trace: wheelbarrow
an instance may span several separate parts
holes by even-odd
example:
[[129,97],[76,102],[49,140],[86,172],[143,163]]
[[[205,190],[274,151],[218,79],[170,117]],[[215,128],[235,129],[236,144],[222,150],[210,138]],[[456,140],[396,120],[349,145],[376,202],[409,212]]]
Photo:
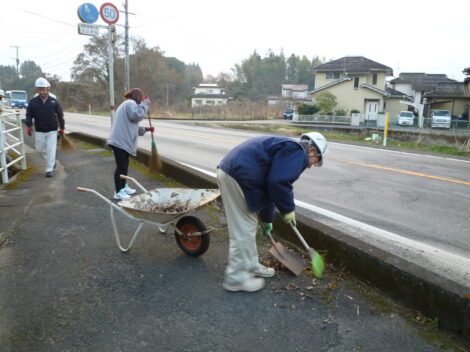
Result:
[[[206,227],[200,219],[189,214],[213,201],[220,196],[220,191],[216,189],[159,188],[148,190],[132,177],[121,175],[121,178],[134,182],[144,193],[133,196],[129,199],[116,203],[110,200],[95,190],[81,187],[75,189],[80,192],[92,192],[110,205],[110,215],[116,241],[118,248],[123,252],[128,252],[133,244],[145,223],[157,226],[161,233],[165,233],[170,225],[174,225],[176,242],[181,250],[188,255],[196,257],[206,252],[210,243],[210,233],[212,229]],[[116,211],[139,223],[135,232],[126,248],[122,246],[114,215]]]

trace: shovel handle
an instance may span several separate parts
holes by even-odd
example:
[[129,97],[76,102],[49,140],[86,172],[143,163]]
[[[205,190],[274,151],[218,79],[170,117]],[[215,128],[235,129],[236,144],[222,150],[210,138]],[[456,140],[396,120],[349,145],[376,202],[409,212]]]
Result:
[[275,245],[275,242],[271,234],[271,232],[265,233],[266,231],[266,227],[264,223],[263,223],[259,217],[258,216],[258,221],[259,225],[264,231],[264,233],[263,234],[268,237],[269,237],[270,240],[273,246]]

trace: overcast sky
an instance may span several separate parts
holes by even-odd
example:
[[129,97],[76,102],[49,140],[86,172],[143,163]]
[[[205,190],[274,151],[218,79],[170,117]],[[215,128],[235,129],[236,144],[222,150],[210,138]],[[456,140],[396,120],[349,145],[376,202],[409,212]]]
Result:
[[[465,77],[461,71],[470,64],[470,0],[450,0],[443,2],[426,2],[407,0],[335,0],[314,1],[310,0],[285,1],[269,0],[205,0],[193,1],[171,0],[164,1],[128,0],[129,11],[135,13],[130,19],[130,34],[142,37],[150,47],[159,46],[167,56],[173,56],[186,63],[198,63],[206,76],[231,71],[232,67],[246,58],[255,50],[263,57],[270,48],[277,54],[282,50],[287,58],[290,54],[324,57],[329,60],[351,55],[363,56],[392,68],[395,76],[402,72],[443,73],[461,82]],[[32,60],[39,64],[44,72],[58,75],[64,80],[70,80],[70,69],[74,60],[90,37],[77,34],[78,6],[88,1],[49,0],[45,1],[18,0],[2,3],[0,14],[0,65],[15,65],[17,45],[20,61]],[[111,2],[120,9],[124,8],[124,0]],[[103,2],[89,1],[99,9]],[[122,12],[118,24],[125,24]],[[101,18],[95,23],[105,25]],[[118,32],[123,32],[124,28],[118,27]]]

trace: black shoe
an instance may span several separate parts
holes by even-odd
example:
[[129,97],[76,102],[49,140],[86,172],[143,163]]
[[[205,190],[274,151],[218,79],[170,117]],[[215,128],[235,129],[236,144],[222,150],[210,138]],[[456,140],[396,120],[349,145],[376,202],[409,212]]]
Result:
[[56,167],[56,163],[55,161],[53,168],[54,170]]
[[50,172],[46,172],[45,176],[48,177],[52,177],[53,176],[53,172],[51,170]]

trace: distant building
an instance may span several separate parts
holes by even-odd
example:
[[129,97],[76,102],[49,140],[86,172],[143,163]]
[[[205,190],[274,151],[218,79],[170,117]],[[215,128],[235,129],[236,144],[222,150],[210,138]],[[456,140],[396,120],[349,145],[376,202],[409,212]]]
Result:
[[193,87],[193,93],[191,97],[191,107],[210,106],[216,106],[223,105],[227,104],[228,98],[225,93],[225,89],[221,87],[216,84],[203,83],[198,85],[197,87]]
[[389,85],[394,89],[403,93],[409,96],[413,97],[414,103],[421,104],[423,103],[424,94],[434,90],[440,82],[457,82],[454,80],[449,78],[444,74],[428,74],[420,72],[401,72],[398,77],[390,81],[389,80]]
[[312,104],[311,100],[308,96],[308,85],[304,84],[283,84],[281,88],[281,96],[268,96],[268,105],[282,104],[289,108],[293,107],[300,103]]
[[[315,89],[309,93],[314,103],[317,103],[317,97],[324,92],[328,92],[334,95],[337,99],[336,110],[344,110],[348,112],[356,110],[367,116],[375,116],[386,109],[387,105],[387,99],[393,94],[395,99],[396,92],[387,92],[385,88],[386,77],[394,75],[390,67],[374,61],[362,56],[347,56],[312,68],[315,75]],[[387,111],[391,113],[397,113],[394,111]],[[397,104],[389,104],[393,107]]]

